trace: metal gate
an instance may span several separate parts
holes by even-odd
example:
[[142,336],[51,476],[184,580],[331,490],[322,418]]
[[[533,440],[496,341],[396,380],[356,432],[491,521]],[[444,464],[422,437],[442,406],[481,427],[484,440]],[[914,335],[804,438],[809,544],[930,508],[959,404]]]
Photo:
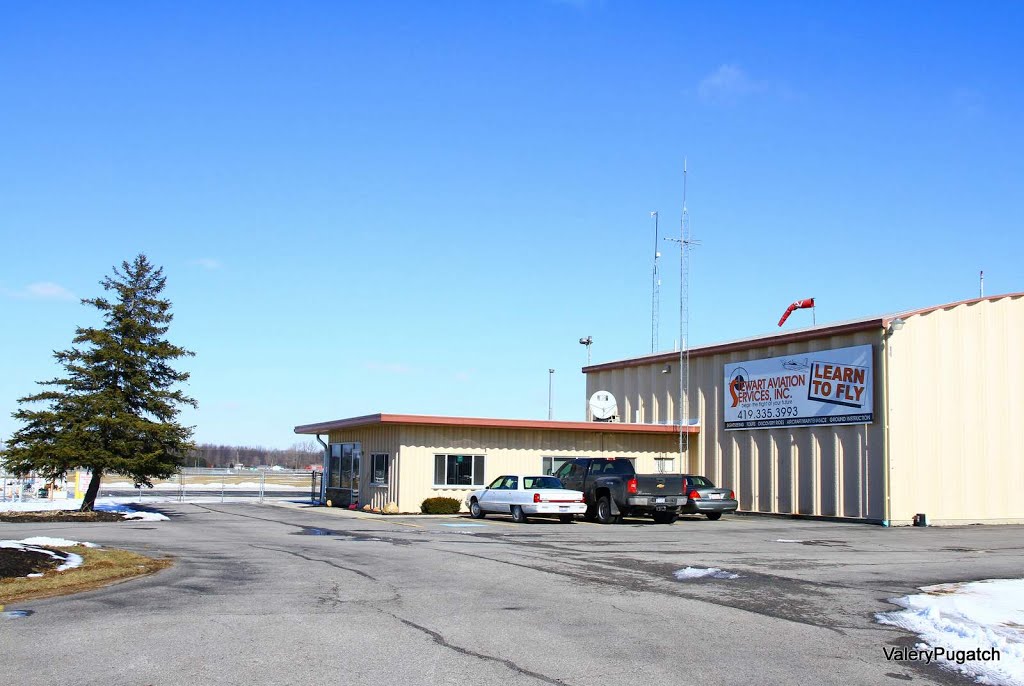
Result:
[[322,500],[322,494],[323,472],[319,471],[313,471],[311,475],[311,491],[310,498],[312,503],[320,504]]

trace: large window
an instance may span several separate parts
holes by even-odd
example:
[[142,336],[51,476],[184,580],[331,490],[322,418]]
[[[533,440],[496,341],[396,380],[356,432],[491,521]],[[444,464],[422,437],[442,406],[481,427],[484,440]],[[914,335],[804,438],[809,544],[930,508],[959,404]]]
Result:
[[371,482],[375,485],[387,485],[389,482],[389,454],[385,453],[373,453],[371,456],[371,469],[372,467]]
[[484,455],[468,455],[436,454],[435,459],[435,467],[434,486],[471,486],[484,484]]
[[328,463],[327,488],[349,489],[358,493],[359,485],[361,450],[361,443],[330,443],[330,454]]
[[546,456],[542,458],[542,469],[544,475],[552,475],[566,463],[574,459],[573,457],[548,457]]

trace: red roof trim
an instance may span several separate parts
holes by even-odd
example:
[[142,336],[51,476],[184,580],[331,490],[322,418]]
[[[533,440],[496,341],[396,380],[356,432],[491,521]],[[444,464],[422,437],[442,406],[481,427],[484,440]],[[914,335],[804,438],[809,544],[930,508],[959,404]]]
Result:
[[[296,426],[293,432],[297,434],[312,434],[325,433],[334,430],[381,424],[408,425],[453,426],[472,428],[495,428],[613,433],[679,434],[679,426],[612,422],[580,422],[537,420],[480,418],[391,414],[375,414],[305,425]],[[685,432],[694,434],[699,432],[699,426],[687,426]]]
[[[690,349],[690,357],[701,357],[734,352],[773,345],[785,345],[798,342],[883,328],[883,319],[878,318],[870,320],[800,331],[778,335],[740,341],[696,347]],[[680,352],[665,353],[589,366],[582,369],[584,373],[611,370],[658,363],[669,363],[679,360]]]
[[[741,351],[775,345],[784,345],[811,340],[872,330],[884,330],[893,319],[920,315],[964,305],[972,305],[984,301],[995,301],[1003,299],[1024,297],[1024,292],[1013,293],[970,299],[878,317],[828,326],[817,327],[783,334],[769,335],[739,341],[695,347],[690,349],[690,357],[700,357]],[[582,373],[612,370],[661,363],[670,363],[679,359],[679,352],[675,351],[582,367]]]

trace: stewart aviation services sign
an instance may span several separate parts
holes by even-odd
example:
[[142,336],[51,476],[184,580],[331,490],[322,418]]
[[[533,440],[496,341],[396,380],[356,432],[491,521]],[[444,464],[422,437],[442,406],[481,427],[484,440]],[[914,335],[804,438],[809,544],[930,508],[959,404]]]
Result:
[[724,399],[725,430],[824,425],[860,424],[873,422],[873,350],[871,345],[857,346],[728,364],[724,368],[726,391]]

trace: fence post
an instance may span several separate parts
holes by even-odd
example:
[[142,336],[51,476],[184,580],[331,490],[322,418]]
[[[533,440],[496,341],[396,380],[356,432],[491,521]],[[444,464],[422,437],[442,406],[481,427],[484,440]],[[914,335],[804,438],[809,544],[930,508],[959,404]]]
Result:
[[183,476],[180,470],[178,474],[179,486],[179,502],[183,502],[185,496],[183,480]]
[[262,504],[264,501],[265,477],[266,473],[262,469],[260,472],[259,497],[259,502]]

